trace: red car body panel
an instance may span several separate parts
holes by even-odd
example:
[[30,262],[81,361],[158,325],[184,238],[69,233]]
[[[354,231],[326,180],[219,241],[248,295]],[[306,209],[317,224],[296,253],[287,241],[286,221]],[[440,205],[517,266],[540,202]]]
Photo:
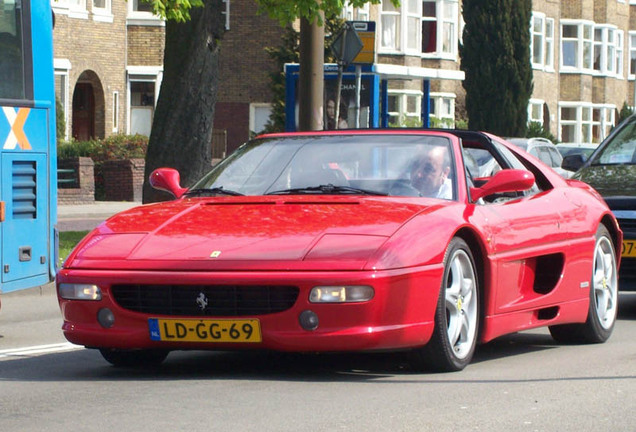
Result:
[[[111,348],[222,349],[263,348],[294,351],[332,351],[396,349],[426,345],[434,329],[434,314],[442,281],[444,254],[451,239],[458,234],[469,241],[478,257],[482,298],[481,342],[485,342],[504,334],[541,326],[585,321],[589,303],[589,283],[597,226],[604,221],[620,245],[622,235],[610,211],[591,189],[569,182],[538,162],[535,171],[554,187],[540,193],[498,205],[477,205],[469,201],[467,181],[457,181],[455,201],[423,198],[337,195],[289,195],[189,198],[138,207],[114,216],[100,225],[76,247],[57,276],[57,283],[94,283],[102,289],[101,301],[60,300],[64,334],[69,341],[90,347]],[[267,283],[298,286],[300,296],[291,308],[282,312],[259,316],[263,340],[255,344],[224,344],[154,341],[149,338],[148,319],[162,317],[128,310],[115,303],[110,292],[112,284],[210,284],[250,284]],[[368,285],[374,287],[374,297],[367,302],[342,304],[310,304],[309,291],[316,285]],[[320,319],[320,326],[314,332],[301,329],[298,316],[305,310],[312,310]],[[112,310],[117,320],[112,328],[105,329],[95,320],[99,310],[106,307]],[[449,138],[455,155],[461,155],[460,140],[451,133],[423,131],[417,133]],[[493,136],[486,135],[529,161],[531,156]],[[461,157],[453,159],[455,172],[466,172]],[[324,133],[272,135],[268,137],[320,136]],[[373,131],[356,133],[361,137],[386,133]]]

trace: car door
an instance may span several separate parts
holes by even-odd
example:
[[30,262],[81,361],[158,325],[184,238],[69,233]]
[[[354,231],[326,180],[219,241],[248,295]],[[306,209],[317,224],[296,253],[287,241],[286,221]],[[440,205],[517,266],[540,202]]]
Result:
[[[486,303],[490,309],[486,311],[487,315],[502,314],[554,304],[564,297],[558,291],[566,257],[571,247],[570,242],[571,237],[567,223],[562,222],[578,209],[575,205],[564,199],[563,190],[555,187],[538,170],[534,172],[536,180],[535,186],[521,196],[487,200],[477,208],[483,219],[488,221],[494,268],[492,298]],[[502,145],[495,146],[508,163],[503,169],[525,169],[526,167],[516,155]]]

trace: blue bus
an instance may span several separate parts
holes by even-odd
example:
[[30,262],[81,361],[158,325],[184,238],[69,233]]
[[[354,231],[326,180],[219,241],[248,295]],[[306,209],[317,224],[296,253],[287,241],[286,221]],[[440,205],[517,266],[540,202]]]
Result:
[[43,285],[54,279],[57,263],[57,174],[53,48],[53,17],[49,0],[0,0],[0,273],[0,292],[8,292]]

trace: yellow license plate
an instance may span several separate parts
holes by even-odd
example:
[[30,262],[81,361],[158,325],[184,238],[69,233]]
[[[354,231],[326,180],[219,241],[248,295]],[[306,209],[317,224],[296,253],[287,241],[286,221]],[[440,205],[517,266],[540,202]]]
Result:
[[254,343],[262,341],[259,319],[163,319],[151,318],[148,320],[151,340],[177,342],[217,342]]
[[622,252],[621,256],[624,257],[636,257],[636,241],[630,240],[624,240],[623,243],[622,248]]

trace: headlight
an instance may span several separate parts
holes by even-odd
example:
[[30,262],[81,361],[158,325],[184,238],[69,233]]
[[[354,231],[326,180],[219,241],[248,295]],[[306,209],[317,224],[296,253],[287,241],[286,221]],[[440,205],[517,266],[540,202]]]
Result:
[[370,286],[319,286],[312,289],[309,296],[309,301],[313,303],[334,303],[357,302],[367,301],[373,298],[374,294],[374,289]]
[[101,300],[102,297],[100,288],[98,286],[89,284],[77,284],[61,283],[58,289],[60,297],[65,299],[76,300],[95,300],[93,301]]

